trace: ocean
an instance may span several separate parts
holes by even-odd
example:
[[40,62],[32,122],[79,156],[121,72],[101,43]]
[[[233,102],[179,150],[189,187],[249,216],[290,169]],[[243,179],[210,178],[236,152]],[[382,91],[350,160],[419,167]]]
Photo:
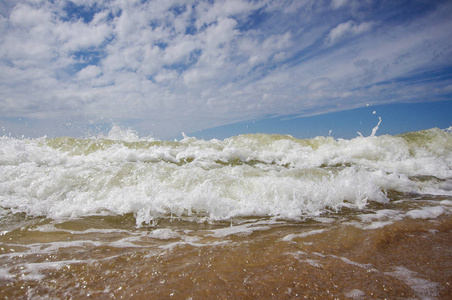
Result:
[[7,136],[0,137],[0,298],[7,299],[131,298],[136,299],[290,299],[297,298],[320,299],[449,299],[452,293],[452,130],[431,129],[397,135],[361,136],[348,140],[323,137],[300,139],[285,135],[251,134],[236,136],[221,140],[202,140],[186,136],[178,141],[164,141],[139,137],[132,131],[114,127],[108,135],[89,138],[52,138],[20,139]]

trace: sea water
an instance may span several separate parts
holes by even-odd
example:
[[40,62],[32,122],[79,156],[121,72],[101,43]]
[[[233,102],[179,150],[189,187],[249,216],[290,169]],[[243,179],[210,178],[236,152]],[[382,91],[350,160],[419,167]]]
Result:
[[283,135],[252,134],[207,141],[185,136],[181,141],[163,141],[139,137],[131,131],[114,127],[108,135],[82,139],[64,137],[58,138],[18,139],[5,136],[0,138],[0,293],[4,298],[79,298],[89,296],[108,298],[126,297],[186,298],[293,298],[305,296],[311,298],[393,298],[446,299],[452,292],[452,135],[450,130],[432,129],[393,136],[359,136],[350,140],[321,137],[301,139]]

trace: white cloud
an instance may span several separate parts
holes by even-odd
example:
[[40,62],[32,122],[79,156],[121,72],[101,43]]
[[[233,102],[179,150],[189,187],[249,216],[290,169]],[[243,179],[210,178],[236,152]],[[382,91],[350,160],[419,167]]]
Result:
[[155,78],[156,82],[161,83],[170,82],[176,80],[178,77],[178,73],[175,71],[167,70],[163,70],[155,76]]
[[100,24],[96,25],[86,24],[80,21],[73,23],[64,23],[55,28],[54,32],[55,36],[61,44],[61,51],[73,52],[81,50],[92,47],[97,47],[103,44],[105,40],[111,35],[111,28],[106,24]]
[[373,22],[365,22],[358,24],[350,19],[349,21],[342,23],[331,29],[325,41],[325,45],[331,45],[337,42],[346,37],[350,37],[358,35],[370,30],[374,24]]
[[217,24],[209,26],[206,30],[205,40],[204,41],[206,46],[210,48],[217,48],[221,44],[230,42],[238,32],[234,29],[238,23],[234,19],[228,18],[222,18],[217,21]]
[[[66,7],[67,1],[20,1],[0,9],[0,117],[18,116],[59,120],[71,117],[83,119],[131,120],[144,134],[148,134],[152,123],[152,133],[164,137],[212,126],[259,118],[272,114],[302,114],[332,111],[336,108],[356,107],[380,98],[384,101],[397,101],[389,95],[396,92],[404,100],[417,95],[409,84],[398,85],[395,79],[409,76],[419,70],[450,66],[452,38],[449,30],[452,22],[447,14],[450,4],[393,24],[388,24],[365,10],[359,11],[360,17],[351,10],[341,8],[356,6],[355,1],[247,1],[243,0],[225,1],[164,0],[150,1],[87,1],[76,2],[92,15],[88,22]],[[444,91],[448,85],[432,81],[418,86],[417,90]]]
[[79,71],[77,75],[81,80],[91,79],[95,78],[101,74],[101,71],[99,67],[98,66],[90,65]]
[[331,6],[335,9],[337,9],[346,5],[349,1],[350,0],[334,0],[331,2]]
[[198,29],[206,25],[208,25],[216,21],[221,18],[225,18],[235,16],[245,16],[254,9],[259,8],[263,4],[253,4],[252,2],[239,0],[222,0],[218,1],[215,1],[211,4],[207,2],[203,2],[197,6],[197,16],[196,25]]
[[47,23],[51,16],[50,12],[46,11],[42,9],[37,10],[30,7],[31,6],[24,5],[19,3],[13,10],[10,15],[9,19],[13,26],[28,27],[32,27],[39,26],[43,23]]

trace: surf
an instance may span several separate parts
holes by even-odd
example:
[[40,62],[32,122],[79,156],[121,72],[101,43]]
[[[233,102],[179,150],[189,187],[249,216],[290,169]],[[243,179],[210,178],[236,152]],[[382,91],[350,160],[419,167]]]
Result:
[[359,136],[350,140],[321,137],[310,139],[298,139],[287,135],[249,134],[236,136],[222,140],[201,140],[186,136],[178,141],[161,141],[150,138],[140,138],[132,132],[113,127],[108,135],[82,139],[69,137],[29,139],[1,138],[0,163],[0,202],[3,209],[55,219],[74,218],[88,216],[134,214],[137,224],[147,224],[154,219],[171,216],[185,217],[200,216],[213,220],[225,220],[236,217],[273,216],[288,219],[300,219],[321,214],[330,209],[354,208],[362,209],[371,202],[389,203],[388,192],[408,193],[452,196],[452,139],[450,131],[436,128],[393,136],[388,135],[363,137]]

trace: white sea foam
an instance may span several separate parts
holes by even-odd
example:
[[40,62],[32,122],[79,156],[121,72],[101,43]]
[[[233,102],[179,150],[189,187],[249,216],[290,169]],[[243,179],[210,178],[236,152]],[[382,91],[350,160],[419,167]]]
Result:
[[290,234],[282,238],[283,241],[293,241],[294,238],[301,238],[305,237],[322,233],[326,231],[328,229],[320,229],[318,230],[313,230],[297,234]]
[[0,269],[0,279],[5,280],[10,280],[14,278],[14,275],[10,273],[8,268],[2,267]]
[[408,211],[406,214],[408,216],[415,219],[431,219],[436,218],[446,212],[446,209],[442,206],[436,206],[434,207],[425,207],[421,209],[417,209]]
[[[153,141],[156,140],[151,137],[141,138],[139,137],[137,132],[134,130],[130,128],[128,129],[124,129],[117,125],[114,125],[109,132],[106,137],[106,139],[113,140],[129,142],[149,141]],[[100,138],[104,138],[102,135],[98,137]]]
[[21,272],[20,280],[34,280],[39,281],[46,277],[46,276],[42,274],[42,270],[50,269],[57,270],[62,268],[70,264],[79,263],[82,261],[76,260],[69,260],[65,261],[44,262],[36,263],[30,263],[22,264],[20,268]]
[[258,221],[256,222],[248,223],[232,226],[223,228],[211,230],[209,231],[213,232],[205,235],[219,238],[220,237],[225,237],[231,235],[239,235],[246,236],[256,231],[266,230],[270,229],[270,225],[278,224],[280,222],[270,221]]
[[439,284],[436,283],[423,278],[417,277],[417,273],[403,267],[399,266],[394,268],[395,270],[392,272],[386,272],[385,274],[395,277],[403,281],[415,291],[417,295],[420,299],[434,299],[437,297]]
[[363,298],[365,295],[366,294],[362,291],[358,289],[354,289],[346,293],[345,294],[346,297],[354,299],[363,299]]
[[89,139],[46,139],[24,140],[7,137],[0,137],[0,205],[4,210],[61,219],[93,215],[110,215],[135,214],[137,226],[150,223],[161,216],[197,216],[215,220],[222,220],[240,216],[276,216],[289,219],[320,216],[325,210],[346,207],[361,209],[371,201],[388,203],[387,191],[451,196],[452,190],[452,138],[450,133],[436,129],[399,136],[380,136],[360,137],[350,140],[337,140],[321,137],[308,140],[299,140],[287,136],[265,135],[245,135],[222,140],[205,141],[187,137],[178,142],[155,141],[149,138],[141,139],[133,132],[114,127],[108,136]]
[[149,233],[149,237],[166,240],[171,239],[179,238],[181,236],[178,233],[170,229],[156,229]]
[[227,244],[230,242],[228,241],[220,241],[204,243],[198,243],[196,239],[192,239],[194,240],[181,241],[170,243],[166,243],[166,244],[159,247],[161,249],[166,250],[170,250],[176,247],[190,245],[188,246],[197,247],[215,246]]
[[316,255],[320,257],[330,257],[335,259],[340,260],[350,265],[356,266],[360,268],[366,269],[369,272],[379,272],[378,270],[374,268],[372,264],[365,264],[356,262],[349,259],[345,257],[330,254],[326,254],[326,255],[321,253],[313,252],[314,255]]
[[360,224],[359,228],[360,227],[364,229],[375,229],[380,228],[394,224],[393,223],[393,221],[375,221],[377,222],[372,222],[371,224],[363,226]]

